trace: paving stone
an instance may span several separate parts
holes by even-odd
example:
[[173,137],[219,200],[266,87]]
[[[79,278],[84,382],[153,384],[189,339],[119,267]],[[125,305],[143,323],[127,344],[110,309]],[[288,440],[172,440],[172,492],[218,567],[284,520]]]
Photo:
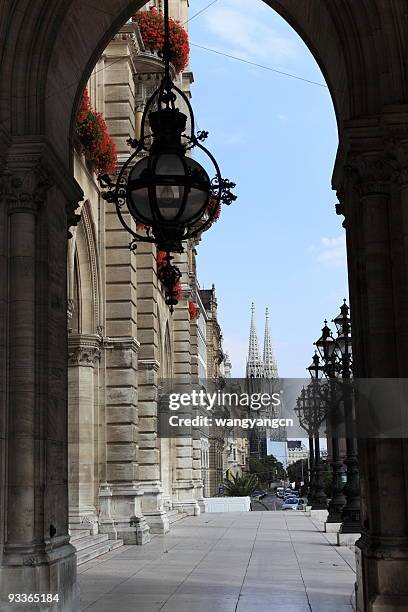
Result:
[[326,537],[308,516],[288,515],[280,511],[206,515],[189,517],[174,525],[170,534],[155,536],[150,544],[143,547],[124,546],[113,553],[107,554],[102,562],[90,564],[79,575],[82,592],[83,609],[101,612],[216,612],[340,612],[353,612],[350,603],[355,581],[354,558],[352,551],[332,546]]

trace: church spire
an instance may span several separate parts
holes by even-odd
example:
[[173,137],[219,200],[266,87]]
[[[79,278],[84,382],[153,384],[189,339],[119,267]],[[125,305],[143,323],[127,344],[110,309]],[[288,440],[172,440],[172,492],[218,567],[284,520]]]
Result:
[[256,331],[255,314],[255,306],[252,302],[251,311],[251,319],[249,343],[249,347],[247,363],[246,374],[247,378],[262,378],[264,375],[264,370],[262,362],[260,355],[258,339]]
[[264,347],[263,352],[263,358],[264,372],[265,378],[270,379],[278,378],[277,366],[272,347],[272,343],[270,330],[269,319],[269,313],[268,308],[266,308],[265,319]]

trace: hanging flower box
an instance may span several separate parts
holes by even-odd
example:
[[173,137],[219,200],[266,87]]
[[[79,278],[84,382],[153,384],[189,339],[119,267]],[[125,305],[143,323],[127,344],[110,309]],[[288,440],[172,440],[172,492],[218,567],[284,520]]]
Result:
[[219,218],[221,213],[221,204],[214,195],[213,197],[210,197],[208,202],[207,209],[207,213],[209,216],[213,214],[213,210],[214,212],[214,216],[211,223],[215,223]]
[[189,308],[189,312],[190,320],[193,321],[197,319],[199,314],[199,312],[198,307],[196,303],[190,300],[188,304]]
[[87,89],[85,89],[82,99],[77,119],[76,132],[80,152],[84,155],[87,165],[99,175],[115,173],[117,161],[117,154],[116,147],[109,134],[107,126],[103,116],[91,107],[89,95]]
[[[133,16],[132,21],[138,24],[143,43],[146,49],[152,52],[156,52],[160,55],[162,52],[164,44],[164,19],[162,14],[158,12],[156,8],[152,8],[148,11],[140,11]],[[170,17],[170,61],[173,65],[177,73],[182,72],[188,64],[189,58],[189,46],[188,33],[180,23]]]
[[176,301],[180,301],[182,297],[182,286],[180,280],[176,283],[174,291],[175,298],[178,300]]
[[159,271],[166,263],[166,259],[167,253],[163,251],[159,251],[158,249],[156,256],[157,270]]

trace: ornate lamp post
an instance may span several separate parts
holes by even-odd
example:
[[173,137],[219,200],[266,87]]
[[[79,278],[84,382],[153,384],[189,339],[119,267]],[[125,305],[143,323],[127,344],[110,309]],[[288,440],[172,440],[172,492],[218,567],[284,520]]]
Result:
[[[313,505],[315,498],[314,499],[315,491],[315,480],[314,457],[314,438],[312,432],[307,430],[308,435],[309,447],[309,481],[308,492],[307,496],[309,505]],[[295,411],[299,417],[299,421],[301,424],[301,419],[303,415],[304,405],[306,398],[306,392],[303,386],[299,398],[297,399]]]
[[332,483],[331,492],[331,497],[328,508],[328,515],[326,523],[342,523],[342,510],[345,504],[346,499],[343,493],[343,463],[340,456],[339,441],[339,422],[341,418],[341,414],[339,414],[339,407],[337,388],[335,383],[336,373],[335,354],[335,341],[326,320],[322,329],[322,334],[315,344],[319,352],[322,362],[323,373],[329,381],[329,393],[328,428],[330,432],[331,452]]
[[[195,133],[195,122],[192,107],[185,93],[174,84],[171,77],[170,60],[169,0],[164,0],[164,45],[163,49],[164,75],[159,87],[147,103],[142,117],[140,138],[128,141],[135,150],[121,168],[115,184],[108,175],[100,177],[101,186],[109,189],[103,194],[105,200],[115,204],[119,220],[132,237],[130,248],[135,249],[138,241],[155,243],[159,250],[166,252],[165,264],[160,268],[159,277],[166,289],[166,302],[171,308],[178,302],[175,287],[181,276],[179,269],[171,263],[173,258],[170,253],[183,253],[183,241],[196,237],[209,228],[217,216],[222,202],[228,205],[237,198],[230,190],[236,185],[222,178],[219,167],[213,155],[201,144],[209,134],[203,131]],[[193,149],[199,149],[206,158],[210,169],[206,169],[190,156]],[[188,117],[176,107],[177,98],[181,98],[188,109]]]
[[323,369],[320,363],[319,357],[316,353],[313,357],[311,365],[307,368],[311,377],[311,386],[309,386],[311,398],[313,402],[314,410],[318,410],[315,417],[317,420],[316,424],[315,445],[315,490],[316,504],[311,509],[322,509],[327,507],[327,498],[324,489],[323,472],[323,468],[321,460],[320,447],[320,426],[326,420],[328,399],[327,386],[320,385],[323,374]]
[[339,532],[346,533],[359,533],[361,529],[360,522],[360,497],[357,449],[357,442],[355,432],[355,421],[352,385],[351,381],[352,375],[352,348],[351,325],[348,306],[345,299],[339,314],[333,321],[336,325],[337,333],[335,353],[339,368],[340,375],[342,379],[342,396],[344,407],[346,438],[346,457],[345,462],[347,469],[347,482],[343,490],[346,498],[346,502],[342,511],[342,525]]
[[321,396],[318,394],[312,381],[307,387],[298,407],[294,409],[298,415],[300,426],[308,433],[309,439],[312,437],[314,441],[314,487],[312,499],[312,510],[327,509],[327,499],[324,491],[323,474],[320,453],[320,436],[319,429],[326,417],[326,408],[325,403]]

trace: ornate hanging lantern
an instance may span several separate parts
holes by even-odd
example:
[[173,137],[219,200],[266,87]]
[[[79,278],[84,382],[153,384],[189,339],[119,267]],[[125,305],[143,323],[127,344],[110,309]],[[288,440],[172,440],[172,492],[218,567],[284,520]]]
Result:
[[[183,253],[183,241],[196,237],[209,228],[218,215],[221,203],[229,205],[237,198],[231,191],[236,185],[221,177],[220,169],[214,157],[202,143],[209,133],[201,131],[196,134],[193,110],[186,94],[173,83],[170,70],[170,36],[168,0],[164,1],[164,23],[165,29],[163,55],[165,66],[163,78],[159,87],[147,102],[142,118],[140,138],[128,141],[134,151],[121,168],[115,184],[107,175],[98,178],[102,186],[109,189],[102,194],[105,200],[115,204],[120,222],[132,237],[130,248],[135,250],[138,242],[156,243],[158,250],[166,252],[165,265],[161,266],[158,275],[166,290],[166,301],[171,310],[178,300],[176,285],[180,280],[181,274],[177,267],[173,265],[171,253]],[[208,159],[210,169],[206,169],[190,156],[195,148]],[[188,117],[175,106],[178,99],[183,101],[188,111]],[[131,227],[125,217],[127,212],[135,222],[135,230]],[[146,228],[141,233],[139,227]]]

